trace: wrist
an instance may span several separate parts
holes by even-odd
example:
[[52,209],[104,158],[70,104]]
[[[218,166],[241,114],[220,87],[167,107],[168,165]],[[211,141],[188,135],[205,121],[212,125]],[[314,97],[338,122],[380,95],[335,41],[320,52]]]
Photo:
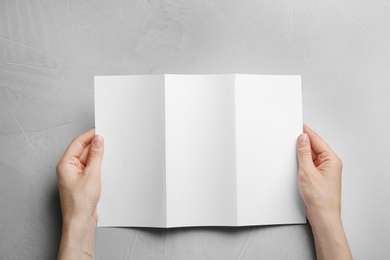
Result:
[[341,214],[340,210],[319,210],[307,208],[307,216],[310,223],[312,227],[314,227],[328,223],[341,223]]
[[96,230],[97,222],[93,217],[75,216],[73,217],[69,217],[63,218],[63,223],[62,230],[65,231],[72,231],[76,233],[74,234],[80,235],[84,233],[87,234],[91,231]]
[[64,212],[62,213],[63,217],[63,225],[72,225],[81,224],[84,226],[89,226],[96,227],[97,223],[97,213],[90,213],[90,211],[86,212],[79,211],[77,211],[72,212]]
[[317,255],[317,259],[352,259],[347,240],[345,235],[340,212],[338,211],[328,211],[312,212],[308,211],[308,217],[313,233]]
[[96,222],[95,218],[83,216],[68,216],[63,218],[62,234],[61,243],[59,253],[59,259],[68,259],[77,258],[83,255],[83,258],[89,258],[93,259],[94,253],[94,245],[96,229]]

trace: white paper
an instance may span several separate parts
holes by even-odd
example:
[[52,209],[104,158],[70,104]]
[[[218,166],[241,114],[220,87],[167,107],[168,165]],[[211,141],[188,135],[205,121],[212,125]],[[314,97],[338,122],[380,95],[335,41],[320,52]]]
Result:
[[167,216],[167,226],[190,226],[194,223],[201,226],[212,225],[237,225],[237,220],[235,146],[234,80],[234,75],[199,75],[195,76],[181,75],[166,75],[166,104],[166,128]]
[[109,76],[107,77],[95,77],[95,122],[96,132],[104,137],[105,143],[105,151],[102,169],[102,194],[98,205],[99,219],[99,226],[151,226],[162,227],[166,225],[165,198],[165,135],[164,92],[164,76]]
[[299,193],[297,177],[296,139],[302,131],[302,116],[301,85],[299,76],[284,76],[236,75],[236,131],[237,149],[237,195],[239,218],[239,225],[257,225],[260,219],[262,224],[278,224],[301,223],[306,221],[304,206]]
[[277,76],[229,74],[225,75],[171,75],[137,76],[109,76],[95,77],[95,116],[96,132],[105,137],[105,154],[102,169],[102,195],[98,206],[99,216],[99,226],[137,226],[160,227],[197,226],[232,226],[301,223],[306,222],[304,205],[299,194],[297,178],[297,162],[295,150],[296,137],[302,132],[302,109],[300,76]]

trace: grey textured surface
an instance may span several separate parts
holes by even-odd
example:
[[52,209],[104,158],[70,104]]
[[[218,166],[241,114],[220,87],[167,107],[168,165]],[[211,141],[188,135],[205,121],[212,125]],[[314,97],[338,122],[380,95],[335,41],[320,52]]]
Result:
[[[0,259],[54,259],[57,253],[61,229],[61,216],[55,172],[55,166],[71,139],[94,125],[93,90],[93,76],[115,74],[198,73],[302,74],[303,80],[304,120],[330,143],[344,161],[343,184],[343,220],[349,242],[355,259],[390,259],[390,20],[390,2],[386,0],[325,1],[307,0],[248,0],[244,1],[148,0],[50,1],[0,0]],[[314,249],[310,230],[303,225],[238,228],[202,228],[156,229],[104,228],[98,229],[96,243],[96,259],[314,259]]]

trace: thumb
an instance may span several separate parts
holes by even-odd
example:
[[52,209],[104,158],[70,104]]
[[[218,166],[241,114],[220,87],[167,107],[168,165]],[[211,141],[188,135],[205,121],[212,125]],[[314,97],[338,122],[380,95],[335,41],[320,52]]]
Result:
[[100,171],[101,164],[103,159],[104,149],[104,142],[103,137],[99,135],[95,135],[92,141],[90,148],[88,160],[86,167],[88,169],[94,171]]
[[307,134],[303,133],[298,137],[297,146],[297,154],[299,165],[299,169],[305,171],[303,172],[307,172],[312,169],[314,165],[313,163],[312,152],[309,138]]

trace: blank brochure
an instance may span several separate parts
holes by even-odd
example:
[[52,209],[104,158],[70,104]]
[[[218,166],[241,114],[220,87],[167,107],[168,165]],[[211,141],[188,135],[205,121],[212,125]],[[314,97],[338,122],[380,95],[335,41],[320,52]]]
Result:
[[302,105],[300,76],[290,75],[265,75],[226,74],[222,75],[157,75],[95,76],[95,119],[96,133],[102,135],[105,141],[105,153],[102,168],[102,193],[98,206],[99,226],[178,227],[185,226],[237,226],[306,223],[305,208],[300,196],[298,186],[298,165],[296,155],[296,139],[302,131]]

